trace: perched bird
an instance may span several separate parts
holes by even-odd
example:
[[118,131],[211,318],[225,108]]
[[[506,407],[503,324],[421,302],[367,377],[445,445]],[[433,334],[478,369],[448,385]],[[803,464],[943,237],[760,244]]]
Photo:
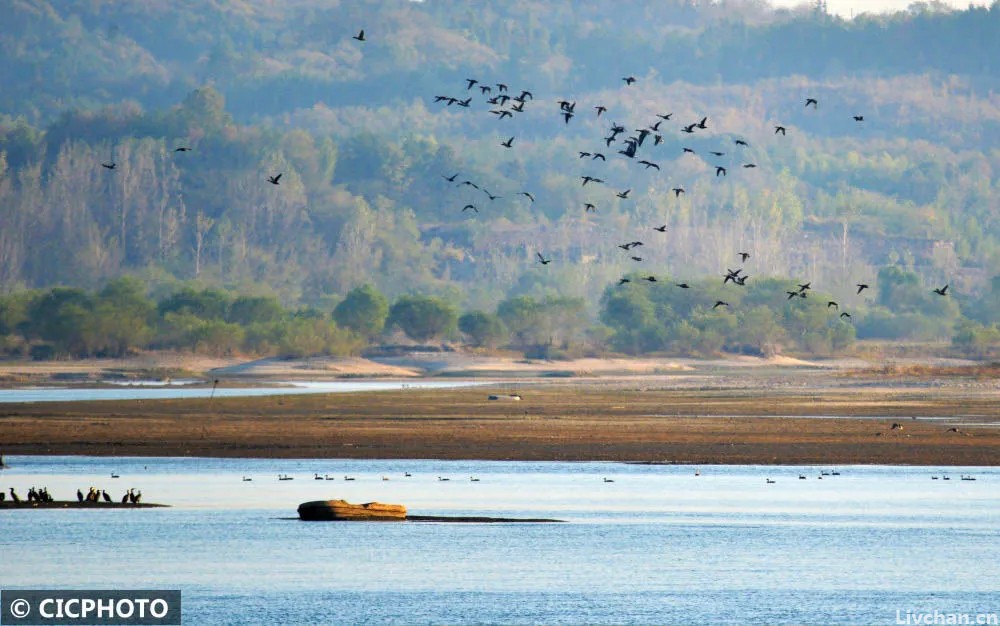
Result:
[[652,228],[655,230],[662,233],[666,232],[667,228],[667,225],[663,225]]
[[719,300],[712,306],[713,310],[721,306],[730,306],[729,303]]
[[869,284],[855,284],[858,288],[856,295],[861,293],[864,289],[869,288]]
[[354,39],[360,41],[366,41],[365,36],[365,32],[362,28],[362,30],[360,30],[358,34],[352,37]]
[[949,286],[947,283],[945,286],[941,288],[937,288],[933,289],[933,292],[941,296],[946,296]]
[[774,133],[776,134],[781,133],[784,137],[786,134],[786,128],[783,126],[775,126],[775,130]]
[[539,261],[542,265],[546,265],[550,263],[552,259],[545,259],[541,253],[536,251],[536,255]]
[[814,98],[807,98],[805,102],[805,107],[809,107],[811,104],[815,110],[818,106],[818,101]]
[[279,185],[280,178],[284,174],[280,173],[274,176],[268,176],[268,182],[269,182],[274,185]]

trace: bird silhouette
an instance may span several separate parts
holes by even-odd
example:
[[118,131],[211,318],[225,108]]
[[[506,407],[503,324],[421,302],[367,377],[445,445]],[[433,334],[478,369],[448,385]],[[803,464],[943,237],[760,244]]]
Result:
[[279,182],[283,174],[284,173],[280,173],[274,176],[268,176],[268,182],[269,182],[274,185],[279,185],[280,183]]
[[716,166],[716,177],[721,176],[725,176],[727,175],[727,171],[725,167],[720,166]]
[[807,98],[805,102],[805,107],[809,107],[811,104],[815,110],[818,106],[818,101],[814,98]]
[[949,286],[947,283],[945,286],[941,288],[937,288],[933,289],[933,292],[941,296],[946,296]]
[[568,111],[563,111],[562,114],[564,118],[564,124],[568,124],[570,120],[574,115],[572,112]]
[[500,116],[497,118],[503,120],[506,117],[512,117],[513,115],[511,111],[505,110],[491,110],[490,113]]
[[667,225],[663,225],[652,228],[655,230],[662,233],[666,232],[667,228]]
[[466,78],[467,84],[467,90],[471,90],[471,88],[479,82],[477,79],[472,79]]
[[674,113],[669,113],[665,114],[657,114],[657,117],[661,118],[663,120],[670,120],[673,114]]
[[788,298],[787,299],[789,300],[797,296],[800,297],[805,297],[805,296],[804,292],[794,291],[786,291],[786,294],[788,294]]
[[839,305],[837,302],[833,301],[828,301],[827,306],[829,308],[833,307],[834,308],[838,310],[839,310]]
[[628,76],[622,78],[626,85],[631,85],[636,82],[636,78],[632,76]]
[[629,194],[631,191],[631,189],[626,189],[625,191],[617,193],[617,197],[623,199],[627,199]]
[[599,159],[606,162],[606,158],[604,154],[600,153],[594,153],[591,158],[593,160]]
[[624,277],[620,279],[619,278],[618,284],[619,286],[631,282],[630,279]]
[[656,276],[646,276],[648,277],[644,277],[643,279],[649,282],[657,282],[657,279],[654,277]]
[[774,134],[778,134],[779,133],[783,135],[784,137],[786,134],[786,128],[783,126],[775,126],[775,129]]
[[365,32],[362,28],[362,30],[360,30],[358,34],[352,37],[354,39],[362,42],[366,41],[365,36]]
[[597,111],[597,117],[600,117],[603,113],[607,111],[607,108],[603,106],[598,105],[593,108]]
[[869,284],[855,284],[858,288],[856,294],[856,295],[861,293],[864,289],[869,288]]
[[714,151],[710,151],[709,153],[715,156],[720,157],[725,155],[725,153],[721,152]]
[[659,171],[661,167],[656,163],[645,160],[641,160],[637,163],[644,165],[646,169],[653,168]]
[[468,204],[463,207],[462,212],[464,212],[470,209],[477,213],[479,213],[479,212],[478,208],[471,204]]
[[102,161],[101,166],[107,169],[112,170],[116,169],[117,165],[115,162],[112,162],[104,163]]
[[752,163],[747,163],[746,165],[745,163],[742,167],[746,169],[752,169],[757,167],[756,164]]
[[476,189],[480,189],[480,187],[476,184],[471,181],[467,180],[459,184],[458,186],[470,186]]
[[520,192],[520,195],[524,195],[525,196],[532,202],[536,201],[534,197],[531,193],[527,192]]
[[730,306],[729,303],[719,300],[712,306],[713,310],[721,306]]
[[747,147],[749,146],[748,142],[744,140],[740,139],[737,139],[733,142],[737,145]]
[[685,153],[696,154],[695,150],[685,147],[683,149],[684,154]]
[[642,257],[635,256],[631,256],[630,258],[635,261],[640,262],[643,260]]
[[491,194],[488,190],[484,189],[482,191],[486,194],[491,201],[502,198],[501,196]]
[[801,292],[803,292],[807,290],[811,289],[811,282],[807,282],[807,283],[798,285],[800,293]]
[[182,146],[174,149],[174,152],[186,152],[191,150],[191,148]]
[[499,91],[502,92],[506,92],[508,89],[508,85],[507,85],[503,83],[496,83],[496,87],[497,86]]
[[513,140],[514,142],[514,138],[513,136],[511,137],[505,141],[500,143],[500,145],[505,147],[508,148],[512,148]]
[[600,183],[605,183],[602,179],[597,178],[588,176],[581,176],[583,181],[582,186],[586,186],[587,182]]
[[689,289],[690,285],[686,283],[678,283],[674,285],[682,289]]
[[586,203],[584,204],[585,212],[589,211],[593,211],[596,212],[596,207],[594,204],[590,203]]
[[739,252],[738,254],[741,258],[741,262],[745,263],[751,256],[751,254],[747,252]]
[[695,124],[696,127],[702,129],[707,129],[707,121],[708,117],[707,116],[702,118],[699,122]]
[[443,178],[449,182],[453,182],[457,179],[458,173],[456,173],[450,177],[442,175],[441,174],[442,178]]
[[852,118],[857,122],[863,122],[864,120],[864,116],[862,115],[857,115]]
[[682,127],[681,132],[688,133],[686,134],[691,134],[695,132],[694,128],[698,127],[696,123]]
[[591,157],[593,153],[584,151],[579,151],[578,154],[580,159],[587,157]]
[[545,259],[543,255],[539,252],[536,252],[536,257],[537,255],[538,260],[542,265],[546,265],[550,263],[552,259]]
[[686,191],[683,188],[677,187],[679,188],[674,188],[671,190],[675,193],[675,197],[678,197]]
[[845,312],[841,312],[839,316],[842,319],[851,319],[852,316],[849,313]]

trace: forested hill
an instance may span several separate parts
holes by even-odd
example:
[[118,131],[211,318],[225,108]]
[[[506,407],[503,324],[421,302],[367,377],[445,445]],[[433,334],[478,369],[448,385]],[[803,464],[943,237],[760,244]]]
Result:
[[[853,313],[860,336],[949,337],[962,316],[991,326],[1000,318],[991,280],[1000,257],[1000,95],[1000,4],[956,12],[917,2],[906,13],[844,20],[826,14],[821,2],[784,12],[756,0],[635,0],[520,0],[472,3],[458,0],[175,0],[170,2],[98,0],[9,0],[0,25],[0,292],[65,284],[94,290],[123,275],[139,276],[158,300],[191,282],[328,310],[354,288],[369,283],[391,298],[410,293],[440,296],[462,309],[492,310],[510,298],[572,299],[614,330],[607,311],[620,279],[658,277],[662,284],[721,279],[740,265],[752,284],[769,279],[782,308],[786,286],[810,282]],[[712,289],[668,309],[733,317],[733,334],[745,323],[738,305],[743,293]],[[667,310],[650,289],[642,296],[649,326]],[[617,346],[663,348],[668,340],[630,338]],[[642,128],[650,137],[633,156],[624,142]],[[949,284],[949,307],[924,295]],[[636,239],[647,245],[626,254],[618,245]],[[711,306],[722,299],[734,305],[732,314]],[[923,295],[897,298],[900,285]],[[846,323],[831,310],[828,325]],[[582,175],[605,181],[581,186]],[[624,130],[606,142],[614,124]]]

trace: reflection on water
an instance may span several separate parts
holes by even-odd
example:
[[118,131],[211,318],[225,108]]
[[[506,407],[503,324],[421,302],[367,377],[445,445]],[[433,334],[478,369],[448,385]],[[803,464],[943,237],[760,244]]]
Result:
[[285,395],[414,389],[445,389],[492,384],[488,381],[356,381],[276,382],[266,387],[220,388],[213,391],[212,387],[189,388],[179,385],[164,385],[160,387],[118,385],[122,388],[85,389],[58,387],[36,387],[20,389],[0,389],[0,403],[15,403],[59,401],[183,399],[217,397],[249,397]]
[[[159,458],[9,457],[12,468],[0,473],[0,488],[46,486],[59,498],[93,485],[117,496],[129,487],[143,490],[145,500],[173,504],[171,509],[108,511],[0,511],[0,553],[24,557],[4,560],[0,581],[2,587],[155,587],[184,589],[185,623],[455,623],[895,623],[896,611],[996,611],[1000,600],[999,471],[981,468],[700,466],[647,466],[601,463],[536,463],[380,460],[268,460]],[[554,517],[570,522],[556,525],[371,523],[306,523],[289,520],[299,502],[326,498],[403,503],[416,514]],[[959,481],[961,474],[975,475],[977,481]]]

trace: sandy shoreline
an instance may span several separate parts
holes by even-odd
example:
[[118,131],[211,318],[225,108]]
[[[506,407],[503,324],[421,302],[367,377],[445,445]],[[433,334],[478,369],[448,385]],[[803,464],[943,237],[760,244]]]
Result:
[[[147,456],[545,460],[598,460],[652,463],[715,464],[811,464],[1000,465],[1000,418],[995,381],[941,380],[918,382],[836,378],[821,372],[765,374],[758,373],[710,377],[682,376],[638,377],[502,384],[471,389],[398,391],[227,399],[13,404],[0,405],[0,452],[7,454],[57,454]],[[524,400],[488,401],[490,393],[508,393],[515,388]]]

